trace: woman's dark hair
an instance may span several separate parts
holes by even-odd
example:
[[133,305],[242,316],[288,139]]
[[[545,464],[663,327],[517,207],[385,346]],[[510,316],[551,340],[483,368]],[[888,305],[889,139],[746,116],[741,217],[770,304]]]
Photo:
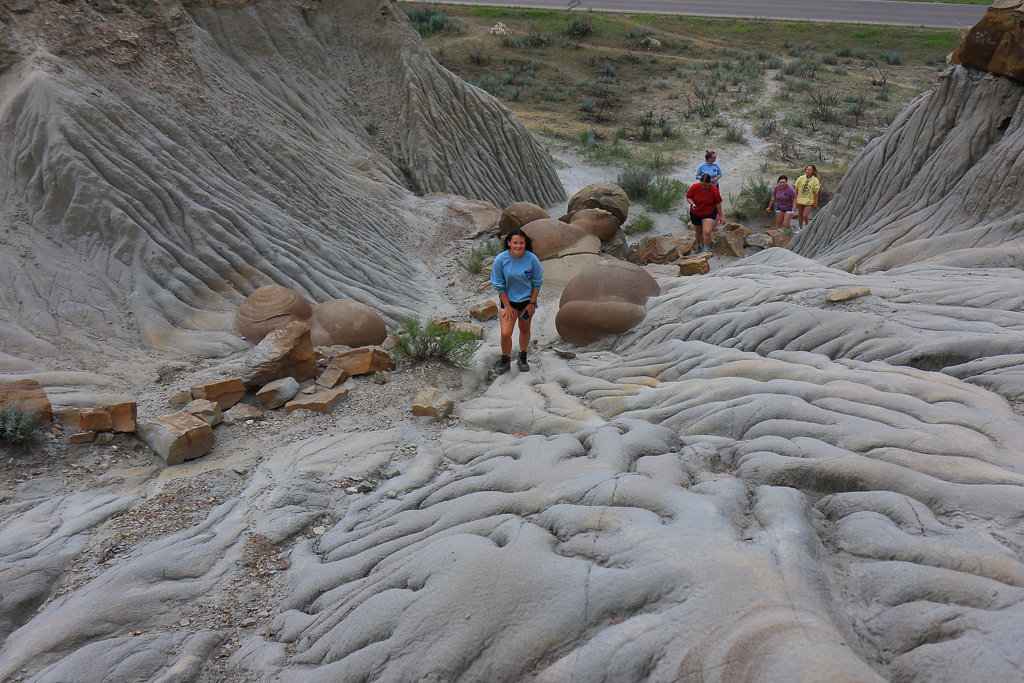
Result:
[[788,177],[784,174],[782,175],[780,175],[777,179],[777,181],[786,180],[788,181]]
[[706,150],[705,156],[705,160],[708,161],[714,156],[715,156],[715,152],[711,150]]
[[705,173],[701,175],[700,182],[704,183],[708,183],[711,182],[711,177],[709,173]]
[[526,250],[532,252],[532,239],[520,228],[515,228],[504,237],[504,245],[506,249],[510,249],[510,239],[514,236],[520,236],[524,238],[526,243]]

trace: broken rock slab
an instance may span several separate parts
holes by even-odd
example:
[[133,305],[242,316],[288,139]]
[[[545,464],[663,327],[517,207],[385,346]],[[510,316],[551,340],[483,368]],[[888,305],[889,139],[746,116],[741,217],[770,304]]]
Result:
[[347,351],[334,358],[328,366],[328,370],[333,366],[346,372],[348,376],[353,376],[369,374],[380,371],[389,371],[395,369],[395,364],[386,350],[379,346],[364,346]]
[[497,303],[492,300],[488,300],[475,306],[470,309],[470,315],[474,318],[483,322],[490,320],[497,316],[499,311]]
[[232,378],[227,380],[192,386],[190,392],[193,399],[203,399],[216,402],[222,411],[228,409],[239,401],[244,395],[245,390],[241,378]]
[[708,252],[695,255],[691,255],[675,261],[671,265],[676,265],[679,269],[679,276],[686,276],[706,274],[710,271],[708,262],[711,256]]
[[844,287],[826,294],[826,300],[830,302],[838,302],[847,301],[872,294],[870,288],[863,286],[858,287]]
[[222,411],[216,402],[205,399],[196,399],[185,407],[184,412],[195,416],[201,419],[212,427],[218,425],[222,420]]
[[240,402],[224,413],[222,423],[226,425],[230,425],[249,420],[258,421],[263,420],[265,416],[262,410],[252,405]]
[[437,419],[442,419],[450,415],[454,408],[454,401],[443,392],[436,388],[430,387],[421,390],[417,395],[414,400],[412,408],[412,414],[418,416],[431,416]]
[[149,447],[161,457],[169,467],[204,455],[213,447],[213,434],[212,427],[200,418],[185,412],[178,412],[143,421],[139,423],[138,431]]
[[348,400],[348,388],[337,388],[335,389],[324,389],[313,394],[295,399],[287,403],[285,407],[287,414],[300,409],[316,412],[329,413],[339,404]]
[[122,403],[102,406],[111,416],[112,420],[112,431],[118,433],[131,433],[136,431],[137,419],[137,402],[126,402]]
[[455,324],[454,328],[456,331],[469,333],[478,339],[482,339],[484,334],[484,329],[483,325],[476,323],[461,322]]
[[11,406],[19,406],[25,410],[35,410],[38,415],[36,424],[41,424],[52,421],[52,407],[44,389],[37,381],[30,379],[24,379],[0,384],[0,408]]
[[309,326],[302,322],[292,321],[280,328],[268,333],[253,350],[243,364],[243,383],[249,387],[263,386],[274,380],[290,376],[300,383],[315,376],[318,369],[315,353],[311,340]]
[[270,382],[257,392],[256,397],[260,404],[267,409],[275,409],[284,405],[298,394],[301,388],[299,383],[293,377],[287,377]]
[[113,427],[113,417],[107,410],[100,408],[86,408],[79,411],[79,428],[87,432],[93,432],[110,431]]

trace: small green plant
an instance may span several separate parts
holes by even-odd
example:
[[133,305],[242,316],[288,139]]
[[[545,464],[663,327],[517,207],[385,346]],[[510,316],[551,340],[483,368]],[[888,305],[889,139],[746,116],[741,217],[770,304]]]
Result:
[[645,212],[639,212],[628,224],[623,227],[623,231],[627,234],[634,234],[648,232],[655,227],[654,219]]
[[645,203],[650,209],[663,213],[669,210],[684,196],[686,189],[682,182],[676,179],[660,176],[651,181]]
[[500,238],[496,237],[492,237],[490,238],[486,238],[483,243],[483,249],[488,256],[497,256],[504,248]]
[[408,17],[421,36],[425,38],[436,33],[461,30],[461,24],[458,19],[448,19],[444,12],[428,6],[407,11]]
[[586,36],[593,32],[594,28],[592,18],[587,15],[574,14],[567,22],[564,35],[575,38],[581,38]]
[[655,176],[654,170],[648,167],[642,166],[629,166],[617,175],[616,184],[625,191],[628,197],[633,200],[640,200],[647,196]]
[[881,54],[881,58],[889,65],[899,65],[902,61],[902,57],[900,53],[896,52],[887,52]]
[[725,138],[727,141],[740,143],[747,142],[741,127],[733,124],[728,124],[726,127]]
[[474,274],[480,273],[483,268],[483,262],[486,255],[485,250],[474,247],[464,261],[461,257],[455,257],[455,262],[461,267],[468,272]]
[[763,215],[770,202],[775,185],[769,180],[759,178],[747,177],[741,187],[738,199],[730,198],[733,209],[733,214],[741,218]]
[[9,443],[15,444],[23,442],[30,438],[36,428],[40,413],[34,409],[27,409],[19,404],[5,406],[0,413],[0,438]]
[[401,363],[413,363],[436,359],[460,367],[469,367],[472,363],[474,355],[483,343],[470,332],[447,328],[435,322],[431,322],[424,328],[419,320],[409,317],[398,327],[391,327],[388,331],[394,337],[396,344],[392,352],[395,361]]

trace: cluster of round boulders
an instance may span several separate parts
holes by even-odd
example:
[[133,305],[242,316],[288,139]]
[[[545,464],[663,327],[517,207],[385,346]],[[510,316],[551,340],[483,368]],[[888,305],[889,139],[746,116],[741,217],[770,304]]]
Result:
[[508,234],[513,230],[521,227],[533,221],[549,218],[549,214],[542,208],[534,204],[527,202],[517,202],[507,207],[503,212],[498,222],[499,234],[503,236]]
[[643,321],[646,310],[644,306],[648,297],[660,294],[660,288],[652,276],[639,266],[621,261],[610,261],[589,267],[570,281],[563,291],[555,320],[556,330],[564,340],[585,346],[608,335],[626,331]]
[[546,211],[537,205],[526,202],[517,202],[507,207],[503,212],[498,223],[500,235],[506,235],[516,228],[522,228],[531,239],[534,253],[542,260],[578,254],[599,254],[603,245],[615,238],[628,215],[629,201],[625,192],[616,185],[609,183],[596,183],[583,188],[570,199],[567,213],[558,220],[551,218]]
[[300,293],[279,285],[266,285],[255,290],[242,304],[236,312],[234,317],[236,328],[248,341],[257,344],[269,333],[295,320],[306,323],[310,329],[311,338],[313,346],[326,346],[341,345],[356,347],[381,344],[387,336],[386,326],[380,315],[368,306],[353,300],[343,299],[332,300],[318,305],[311,305]]

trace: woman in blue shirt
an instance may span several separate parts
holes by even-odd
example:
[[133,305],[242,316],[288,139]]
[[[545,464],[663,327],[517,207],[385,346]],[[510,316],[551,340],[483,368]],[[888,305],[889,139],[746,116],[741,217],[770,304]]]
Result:
[[506,236],[504,242],[507,249],[495,258],[491,271],[491,281],[500,298],[501,359],[496,369],[499,374],[509,371],[511,364],[512,333],[517,323],[519,327],[519,355],[517,366],[521,372],[529,371],[527,356],[532,319],[536,309],[537,299],[543,280],[543,272],[539,259],[533,254],[531,240],[522,229],[516,228]]
[[721,168],[716,160],[717,156],[715,152],[711,150],[706,150],[705,158],[705,162],[698,167],[696,175],[696,180],[700,181],[702,175],[706,173],[711,176],[711,183],[718,187],[722,174]]

